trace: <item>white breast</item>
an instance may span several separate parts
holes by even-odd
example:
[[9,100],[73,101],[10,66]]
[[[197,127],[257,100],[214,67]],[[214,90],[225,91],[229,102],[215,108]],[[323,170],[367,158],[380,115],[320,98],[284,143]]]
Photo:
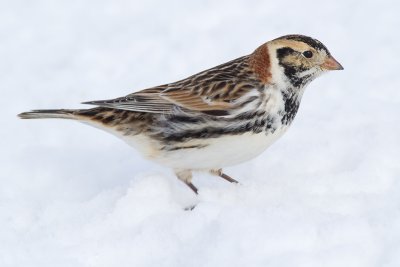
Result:
[[259,133],[248,132],[241,134],[231,135],[227,134],[220,137],[214,138],[195,139],[185,142],[181,146],[189,147],[200,146],[199,148],[190,148],[167,151],[164,150],[151,159],[161,164],[172,168],[183,169],[214,169],[237,164],[247,161],[257,156],[267,149],[271,144],[284,134],[289,126],[283,126],[280,122],[281,116],[277,114],[284,109],[284,104],[281,92],[275,88],[270,88],[266,93],[259,108],[263,109],[271,116],[276,115],[276,119],[275,131],[267,133],[263,131]]
[[201,148],[182,149],[170,151],[164,151],[151,159],[161,164],[172,168],[183,169],[216,169],[244,162],[256,157],[264,151],[286,131],[286,128],[281,128],[272,133],[267,135],[263,132],[257,134],[251,133],[246,133],[239,135],[227,135],[222,137],[196,140],[185,143],[185,146],[205,145]]

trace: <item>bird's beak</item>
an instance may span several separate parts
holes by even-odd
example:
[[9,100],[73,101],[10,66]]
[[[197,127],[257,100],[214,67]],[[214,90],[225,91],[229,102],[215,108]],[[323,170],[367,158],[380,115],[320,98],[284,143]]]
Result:
[[322,69],[329,70],[342,70],[344,69],[342,65],[336,60],[331,56],[327,56],[329,57],[320,65]]

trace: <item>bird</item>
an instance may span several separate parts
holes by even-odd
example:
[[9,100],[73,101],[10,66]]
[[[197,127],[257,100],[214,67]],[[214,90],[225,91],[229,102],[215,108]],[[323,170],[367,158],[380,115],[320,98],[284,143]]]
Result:
[[34,110],[17,115],[23,119],[38,119],[47,118],[68,119],[82,122],[106,131],[120,138],[139,151],[142,156],[157,163],[173,169],[178,179],[185,183],[194,193],[198,194],[198,189],[192,182],[193,172],[204,171],[233,183],[239,182],[223,172],[222,168],[242,163],[258,156],[285,133],[292,123],[298,110],[305,88],[318,76],[331,70],[343,70],[342,66],[331,54],[325,45],[316,39],[301,34],[290,34],[266,42],[249,54],[200,72],[182,80],[141,90],[122,97],[108,100],[91,101],[81,103],[96,106],[88,109],[54,109]]

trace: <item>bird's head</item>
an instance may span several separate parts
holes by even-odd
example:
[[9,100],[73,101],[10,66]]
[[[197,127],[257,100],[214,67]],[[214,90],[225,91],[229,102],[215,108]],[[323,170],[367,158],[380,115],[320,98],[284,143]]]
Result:
[[268,42],[256,50],[268,50],[270,78],[272,83],[288,82],[295,87],[302,88],[322,73],[331,70],[342,70],[343,68],[341,64],[335,60],[326,47],[319,41],[310,37],[301,35],[286,35]]

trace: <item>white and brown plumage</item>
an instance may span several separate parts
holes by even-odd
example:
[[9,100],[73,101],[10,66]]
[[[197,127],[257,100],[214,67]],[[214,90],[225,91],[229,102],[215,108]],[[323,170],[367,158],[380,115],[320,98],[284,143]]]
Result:
[[237,181],[222,173],[221,168],[248,160],[260,154],[287,130],[296,115],[305,87],[315,78],[325,71],[343,69],[321,42],[306,36],[298,35],[288,35],[273,40],[258,47],[253,53],[191,76],[183,80],[139,91],[123,97],[110,100],[85,102],[99,107],[90,109],[70,110],[63,109],[53,110],[36,110],[19,114],[22,119],[51,118],[61,118],[81,121],[110,132],[122,139],[137,149],[147,158],[174,169],[177,177],[186,183],[197,194],[197,189],[191,182],[193,170],[206,170],[231,182]]

